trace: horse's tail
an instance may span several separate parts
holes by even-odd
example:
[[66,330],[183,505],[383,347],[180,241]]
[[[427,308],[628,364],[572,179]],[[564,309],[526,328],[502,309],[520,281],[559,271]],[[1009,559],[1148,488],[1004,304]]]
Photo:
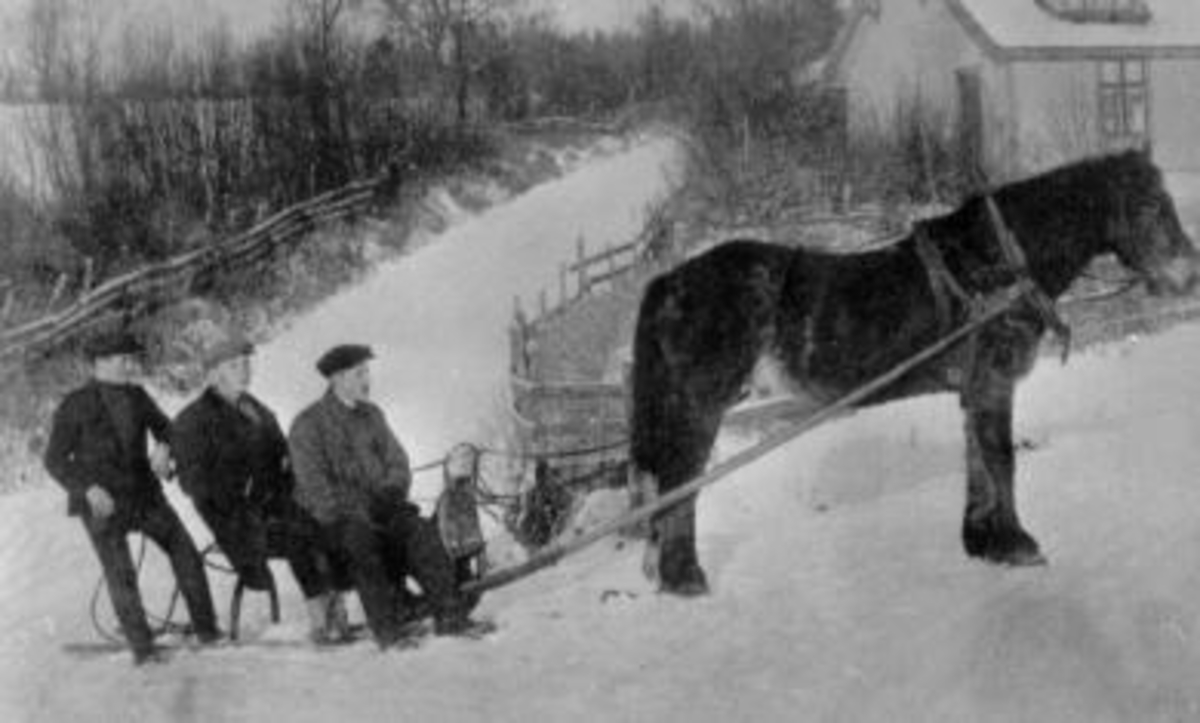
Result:
[[634,340],[630,420],[632,461],[635,471],[653,475],[665,491],[704,470],[725,409],[737,400],[757,360],[772,338],[782,283],[791,258],[791,250],[751,241],[737,241],[724,244],[651,281],[640,306]]
[[671,370],[663,347],[664,317],[670,314],[672,303],[669,278],[661,275],[648,285],[640,305],[634,339],[630,423],[630,453],[635,470],[656,474],[661,471],[658,457],[667,446],[668,440],[661,438],[675,427],[670,423],[672,388]]

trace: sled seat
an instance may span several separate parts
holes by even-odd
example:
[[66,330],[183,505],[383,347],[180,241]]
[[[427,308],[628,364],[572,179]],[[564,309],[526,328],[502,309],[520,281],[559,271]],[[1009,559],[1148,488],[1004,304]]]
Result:
[[[231,641],[238,641],[242,604],[247,588],[239,575],[231,596],[229,607],[229,637]],[[282,525],[270,520],[267,524],[267,561],[285,558]],[[268,596],[271,622],[276,625],[281,619],[279,596],[274,577],[268,565],[266,590],[248,590],[252,592],[263,592]],[[202,553],[206,567],[236,576],[236,572],[227,564],[223,565],[209,560],[214,555],[224,556],[215,540],[207,546]]]
[[[244,582],[239,578],[235,585],[230,604],[230,612],[229,635],[231,641],[238,641],[239,628],[242,600],[246,590]],[[273,575],[269,575],[267,585],[267,589],[263,591],[269,596],[270,618],[273,624],[279,623],[281,618],[278,594]]]

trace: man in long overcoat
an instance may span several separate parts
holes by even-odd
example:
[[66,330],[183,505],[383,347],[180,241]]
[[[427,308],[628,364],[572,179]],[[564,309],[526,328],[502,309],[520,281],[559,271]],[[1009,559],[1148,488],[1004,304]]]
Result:
[[180,482],[245,587],[261,591],[273,587],[269,553],[284,555],[307,603],[314,643],[330,642],[329,605],[331,566],[322,550],[320,525],[292,497],[294,483],[286,439],[273,413],[248,391],[252,375],[253,345],[234,333],[214,343],[203,355],[209,381],[204,391],[175,418],[172,435],[172,447]]
[[[169,466],[169,420],[142,387],[132,383],[142,349],[134,338],[123,334],[106,334],[93,339],[86,348],[92,364],[92,377],[83,387],[69,394],[55,412],[44,463],[53,478],[68,492],[68,515],[79,516],[101,563],[112,604],[137,663],[161,659],[138,591],[137,574],[126,536],[138,530],[165,551],[187,606],[195,636],[204,644],[221,638],[201,557],[187,531],[165,497],[158,474],[164,474]],[[158,444],[151,459],[146,447],[151,434]]]
[[370,629],[381,648],[404,640],[404,578],[409,573],[419,583],[434,612],[436,633],[474,636],[486,631],[487,627],[468,618],[470,603],[458,592],[453,566],[433,525],[419,516],[419,509],[407,500],[411,476],[408,457],[388,425],[381,409],[369,401],[371,349],[363,345],[348,345],[331,348],[317,363],[318,371],[330,381],[326,395],[303,411],[294,421],[289,438],[296,479],[296,500],[316,517],[331,544],[344,552]]

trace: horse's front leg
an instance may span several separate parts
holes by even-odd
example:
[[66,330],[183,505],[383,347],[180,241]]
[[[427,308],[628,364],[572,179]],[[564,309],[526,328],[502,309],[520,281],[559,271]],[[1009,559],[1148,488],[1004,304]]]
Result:
[[[1012,437],[1013,402],[1016,379],[1024,370],[1015,368],[1008,359],[997,359],[997,350],[983,348],[963,394],[967,459],[967,495],[962,537],[967,554],[994,563],[1021,566],[1046,564],[1037,542],[1022,526],[1017,514],[1014,490],[1015,455]],[[1013,349],[999,350],[1002,358],[1014,353]]]

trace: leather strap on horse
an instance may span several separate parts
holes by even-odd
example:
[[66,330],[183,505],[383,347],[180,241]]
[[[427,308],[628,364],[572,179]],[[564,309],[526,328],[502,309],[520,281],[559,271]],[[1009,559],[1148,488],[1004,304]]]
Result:
[[964,289],[946,265],[943,254],[928,237],[922,224],[918,223],[914,228],[913,235],[916,251],[926,270],[934,298],[938,320],[940,333],[945,333],[953,322],[951,311],[951,297],[960,302],[966,309],[971,309],[975,301]]
[[1019,280],[1028,282],[1029,290],[1026,297],[1042,321],[1060,340],[1063,346],[1062,362],[1066,364],[1071,348],[1071,330],[1057,312],[1054,302],[1036,282],[1029,273],[1027,260],[1023,250],[1006,224],[992,196],[985,195],[984,202],[1000,248],[1006,263],[1014,272]]

